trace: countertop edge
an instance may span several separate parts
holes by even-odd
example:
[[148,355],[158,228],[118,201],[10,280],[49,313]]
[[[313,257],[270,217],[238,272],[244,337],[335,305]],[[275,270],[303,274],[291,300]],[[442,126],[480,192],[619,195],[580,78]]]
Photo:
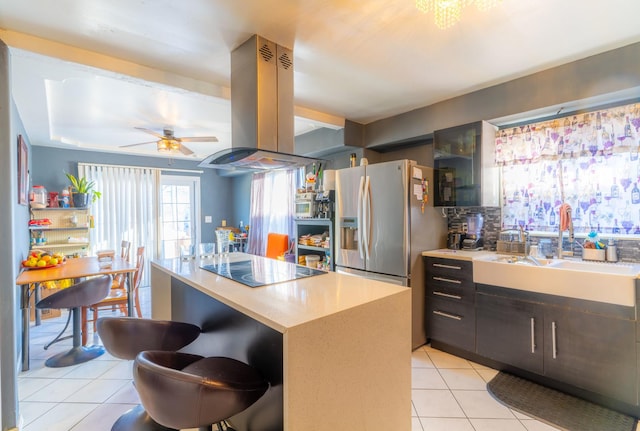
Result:
[[[245,314],[281,333],[285,334],[290,329],[333,315],[344,312],[397,295],[410,294],[409,288],[358,277],[330,272],[324,275],[252,289],[241,284],[201,269],[198,261],[182,262],[175,260],[155,260],[151,262],[152,269],[160,271]],[[351,290],[351,295],[344,294]],[[287,304],[288,308],[282,305]]]
[[421,252],[423,257],[432,257],[452,259],[467,261],[472,261],[475,259],[486,256],[490,254],[495,254],[495,252],[484,250],[462,250],[440,249],[436,249]]

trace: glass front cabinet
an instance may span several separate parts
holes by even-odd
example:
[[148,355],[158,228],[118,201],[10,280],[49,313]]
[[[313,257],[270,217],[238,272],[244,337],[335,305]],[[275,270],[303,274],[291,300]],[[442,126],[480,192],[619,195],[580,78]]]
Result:
[[443,207],[499,206],[499,188],[498,169],[495,165],[495,136],[496,128],[489,123],[483,121],[435,131],[433,140],[435,195],[433,205]]

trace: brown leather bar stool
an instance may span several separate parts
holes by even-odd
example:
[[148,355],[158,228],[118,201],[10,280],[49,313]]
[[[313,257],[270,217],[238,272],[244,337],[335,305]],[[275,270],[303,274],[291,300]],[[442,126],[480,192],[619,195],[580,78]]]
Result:
[[[141,352],[145,350],[159,350],[176,351],[191,343],[200,335],[201,330],[198,326],[182,322],[124,317],[102,317],[97,320],[97,331],[107,351],[113,356],[121,359],[132,360]],[[124,413],[115,423],[110,430],[115,431],[162,431],[173,430],[157,423],[149,416],[142,406],[139,405]]]
[[221,430],[231,430],[226,423],[227,419],[241,412],[256,402],[267,390],[269,385],[255,368],[237,360],[223,357],[207,357],[179,352],[143,351],[135,358],[133,371],[134,379],[142,404],[152,418],[162,425],[178,429],[198,428],[202,431],[213,431],[213,423]]
[[69,319],[73,318],[73,348],[69,351],[57,354],[47,359],[45,363],[46,367],[64,367],[86,362],[103,354],[105,349],[101,346],[82,346],[81,308],[100,301],[108,295],[113,278],[109,275],[103,275],[80,282],[53,294],[37,302],[34,307],[41,309],[55,309],[70,308],[70,315],[64,328],[53,341],[46,345],[45,349],[56,342],[70,337],[61,337],[69,325]]

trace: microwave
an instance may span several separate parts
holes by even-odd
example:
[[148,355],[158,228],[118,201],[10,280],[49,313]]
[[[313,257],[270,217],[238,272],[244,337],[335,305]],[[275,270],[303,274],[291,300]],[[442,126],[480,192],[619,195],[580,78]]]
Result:
[[315,193],[297,193],[295,201],[295,217],[300,218],[311,218],[315,217],[316,213],[316,208]]

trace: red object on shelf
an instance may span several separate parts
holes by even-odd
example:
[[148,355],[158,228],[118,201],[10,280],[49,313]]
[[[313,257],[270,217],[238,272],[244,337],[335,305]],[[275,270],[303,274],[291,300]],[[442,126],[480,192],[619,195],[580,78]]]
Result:
[[44,226],[51,225],[52,223],[49,218],[46,218],[42,219],[33,219],[28,222],[29,226]]

